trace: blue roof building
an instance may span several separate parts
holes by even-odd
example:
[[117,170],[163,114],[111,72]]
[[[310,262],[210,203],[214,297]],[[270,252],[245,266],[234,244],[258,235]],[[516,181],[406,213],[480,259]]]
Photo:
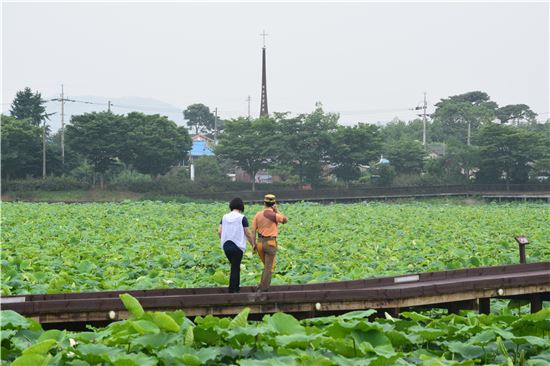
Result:
[[192,157],[209,156],[213,156],[215,155],[211,148],[208,146],[207,141],[201,140],[195,140],[194,142],[193,140],[192,148],[189,154]]

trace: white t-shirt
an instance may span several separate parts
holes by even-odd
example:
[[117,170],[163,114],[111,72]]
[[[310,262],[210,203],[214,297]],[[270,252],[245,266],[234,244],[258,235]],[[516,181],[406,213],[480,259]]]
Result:
[[246,238],[244,232],[245,222],[248,227],[248,222],[243,214],[233,211],[225,215],[224,215],[221,221],[222,226],[221,245],[222,249],[225,242],[230,240],[236,244],[238,248],[244,252],[246,248]]

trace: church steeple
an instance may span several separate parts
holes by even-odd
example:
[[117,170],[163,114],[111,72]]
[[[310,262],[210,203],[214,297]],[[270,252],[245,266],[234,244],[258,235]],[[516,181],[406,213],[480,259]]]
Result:
[[260,117],[264,116],[268,116],[268,106],[267,95],[266,72],[266,55],[265,38],[267,35],[264,30],[261,36],[263,37],[262,60],[262,81],[261,96],[261,100]]

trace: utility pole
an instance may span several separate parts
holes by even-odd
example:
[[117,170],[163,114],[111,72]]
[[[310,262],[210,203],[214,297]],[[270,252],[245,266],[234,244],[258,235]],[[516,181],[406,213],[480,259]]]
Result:
[[427,107],[426,92],[424,92],[423,111],[423,146],[426,146],[426,113]]
[[424,92],[424,97],[422,106],[418,106],[414,108],[409,109],[412,110],[423,110],[422,114],[417,114],[417,116],[419,116],[423,118],[423,129],[422,144],[425,148],[426,144],[426,137],[427,109],[427,105],[426,92]]
[[217,144],[217,121],[218,117],[217,113],[218,109],[216,106],[215,111],[215,118],[214,125],[215,123],[214,134],[214,144]]
[[62,83],[61,86],[61,148],[62,166],[62,170],[64,174],[64,163],[65,159],[64,142],[64,105],[65,101],[64,96],[64,88]]
[[249,119],[251,115],[250,114],[251,97],[249,95],[248,98],[246,100],[248,103],[248,117]]
[[45,179],[46,177],[46,119],[44,119],[43,124],[43,137],[42,135],[43,143],[43,152],[42,156],[43,160],[42,169],[42,178]]
[[110,100],[108,102],[108,111],[110,114],[111,110],[111,106],[112,104]]
[[470,146],[471,132],[471,124],[469,120],[468,119],[468,124],[467,128],[468,126],[467,133],[467,146]]

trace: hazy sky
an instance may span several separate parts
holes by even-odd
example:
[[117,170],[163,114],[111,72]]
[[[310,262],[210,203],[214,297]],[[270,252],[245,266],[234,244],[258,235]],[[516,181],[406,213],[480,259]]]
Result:
[[396,116],[408,120],[415,115],[406,109],[417,106],[426,90],[431,106],[444,97],[474,90],[486,91],[499,105],[522,103],[529,104],[542,120],[549,117],[549,6],[547,2],[533,3],[177,3],[3,3],[2,9],[2,110],[7,110],[17,90],[28,86],[49,97],[59,94],[61,82],[68,97],[83,96],[119,97],[134,96],[157,99],[182,109],[193,103],[201,102],[213,108],[217,106],[222,119],[247,114],[247,95],[252,97],[252,115],[259,114],[262,30],[267,32],[268,101],[270,111],[309,112],[317,101],[321,101],[327,111],[341,112],[342,123],[387,121]]

